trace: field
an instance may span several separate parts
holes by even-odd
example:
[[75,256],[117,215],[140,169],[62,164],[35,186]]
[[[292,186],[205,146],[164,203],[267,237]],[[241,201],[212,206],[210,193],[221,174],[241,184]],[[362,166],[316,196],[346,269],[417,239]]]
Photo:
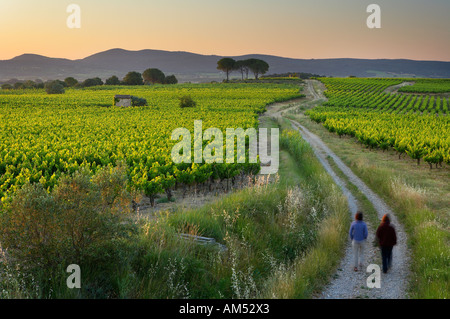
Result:
[[[349,210],[345,196],[297,130],[292,130],[291,119],[300,121],[320,135],[370,187],[385,199],[405,226],[411,246],[413,276],[408,284],[410,297],[442,297],[448,296],[448,254],[445,249],[448,241],[447,180],[449,144],[448,96],[393,93],[388,89],[403,83],[405,79],[322,78],[328,100],[317,107],[324,99],[316,92],[312,100],[304,99],[299,83],[258,83],[158,85],[137,87],[105,86],[86,89],[68,89],[63,95],[49,95],[39,90],[19,90],[0,93],[0,119],[2,143],[0,150],[1,193],[2,201],[0,220],[2,246],[8,248],[7,262],[0,262],[0,298],[309,298],[320,295],[326,283],[334,280],[333,274],[346,251]],[[223,131],[227,128],[280,127],[280,175],[270,178],[255,177],[261,164],[173,164],[171,157],[171,131],[183,126],[192,132],[195,120],[203,120],[203,128],[216,127]],[[249,179],[249,186],[217,197],[200,206],[188,209],[177,207],[178,197],[169,210],[160,210],[148,218],[132,212],[130,204],[136,191],[154,199],[164,191],[169,202],[170,192],[177,188],[205,186],[212,181],[239,177]],[[67,290],[65,264],[79,264],[83,270],[83,285],[81,290]],[[130,94],[147,99],[149,106],[125,108],[112,107],[114,94]],[[357,193],[368,222],[378,223],[375,209],[364,193]],[[197,104],[194,108],[181,108],[179,97],[190,95]],[[348,284],[352,298],[364,298],[365,293],[358,282],[356,291]],[[432,169],[409,164],[404,153],[416,161],[427,161]],[[201,245],[194,239],[197,235],[214,239],[214,245]],[[315,81],[308,81],[303,89],[317,91],[323,86]],[[281,112],[298,111],[289,121]],[[394,160],[384,159],[395,151]],[[420,191],[426,182],[427,191]],[[403,289],[401,296],[408,296]]]
[[[320,80],[328,87],[325,93],[329,101],[307,113],[315,121],[324,125],[330,132],[335,132],[340,136],[346,135],[355,137],[362,143],[371,148],[379,148],[384,150],[390,148],[395,149],[401,157],[404,153],[419,162],[423,160],[429,164],[430,168],[445,163],[450,164],[450,124],[448,116],[449,108],[449,98],[438,96],[407,95],[384,92],[388,87],[402,83],[403,79],[332,79],[324,78]],[[435,80],[437,87],[440,87],[441,80]]]
[[[23,178],[20,171],[7,193],[0,220],[2,244],[21,262],[13,267],[0,263],[0,273],[6,274],[0,281],[0,298],[274,298],[308,298],[323,285],[340,258],[348,216],[344,197],[314,157],[312,150],[297,133],[284,128],[281,136],[282,160],[279,179],[272,182],[260,177],[253,186],[220,198],[197,209],[162,212],[154,219],[123,219],[116,209],[125,186],[136,186],[134,178],[124,179],[139,169],[147,169],[144,160],[151,158],[157,167],[154,142],[167,138],[171,129],[180,126],[191,128],[193,119],[200,118],[218,128],[259,126],[258,115],[268,103],[300,96],[298,86],[259,85],[196,85],[145,88],[106,88],[83,91],[70,90],[63,96],[48,96],[40,92],[23,92],[19,94],[2,96],[3,125],[8,125],[8,145],[16,146],[15,160],[6,166],[39,171],[45,176],[49,166],[55,170],[54,185],[41,178]],[[149,107],[124,109],[107,107],[112,93],[129,93],[151,100]],[[76,262],[83,270],[83,287],[79,290],[67,290],[65,265]],[[195,109],[179,109],[178,96],[187,92],[198,102]],[[200,245],[192,240],[183,240],[179,234],[212,237],[219,245]],[[131,166],[127,171],[117,162],[121,159]],[[63,163],[68,166],[53,165],[53,156]],[[109,155],[110,148],[118,152],[120,156]],[[269,122],[268,127],[278,127],[278,123]],[[82,161],[70,160],[78,155]],[[41,147],[32,148],[37,142]],[[169,119],[161,123],[163,116]],[[136,161],[128,161],[130,155]]]
[[406,86],[399,89],[399,92],[412,93],[450,93],[450,79],[419,79],[415,80],[411,80],[415,83],[411,86]]
[[[121,161],[125,161],[130,170],[129,175],[133,186],[143,191],[150,197],[179,185],[188,185],[202,183],[210,179],[230,178],[242,173],[257,173],[260,164],[219,164],[215,165],[197,164],[172,164],[171,149],[177,141],[171,141],[171,133],[175,128],[184,127],[193,132],[194,120],[203,120],[203,128],[215,127],[225,132],[226,128],[241,128],[258,127],[258,114],[263,112],[267,104],[300,96],[298,86],[253,84],[233,85],[212,84],[208,85],[182,85],[174,87],[161,86],[147,87],[104,87],[80,90],[70,89],[63,95],[48,95],[43,91],[28,90],[0,94],[0,128],[2,144],[0,148],[0,196],[3,203],[26,182],[39,182],[47,189],[52,189],[63,174],[71,174],[83,167],[94,173],[99,167],[114,166]],[[134,108],[122,108],[112,107],[114,94],[130,94],[148,99],[148,107]],[[179,97],[189,94],[197,103],[196,108],[179,108]]]

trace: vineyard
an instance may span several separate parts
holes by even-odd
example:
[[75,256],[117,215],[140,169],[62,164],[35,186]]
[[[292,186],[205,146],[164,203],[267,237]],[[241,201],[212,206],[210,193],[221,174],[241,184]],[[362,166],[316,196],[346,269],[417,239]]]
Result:
[[417,80],[413,80],[415,85],[410,86],[406,86],[399,89],[399,92],[414,93],[450,93],[450,79],[421,79]]
[[[419,163],[421,159],[429,164],[431,168],[445,163],[450,164],[450,147],[449,98],[443,95],[404,94],[390,93],[385,92],[388,87],[403,83],[406,79],[394,79],[320,78],[327,88],[325,95],[329,100],[321,106],[307,112],[311,119],[324,125],[330,132],[334,132],[341,136],[346,135],[355,137],[362,143],[371,148],[387,149],[391,148],[397,151],[400,158],[404,153]],[[427,83],[428,93],[432,91],[433,83],[436,91],[443,90],[448,80],[430,80],[413,80],[417,83]],[[400,89],[410,89],[415,86],[405,86]]]
[[[153,200],[157,193],[168,192],[176,186],[200,184],[209,180],[231,178],[240,174],[257,173],[260,168],[259,164],[174,164],[171,159],[171,149],[178,141],[171,141],[171,133],[175,128],[184,127],[193,132],[194,120],[203,120],[203,130],[213,126],[225,132],[225,128],[241,128],[258,127],[258,114],[264,111],[267,104],[301,96],[297,86],[291,85],[257,84],[202,84],[195,85],[128,87],[116,87],[110,86],[85,89],[68,89],[64,95],[48,95],[42,90],[20,90],[12,92],[0,92],[0,131],[2,143],[0,147],[0,195],[2,202],[7,202],[18,188],[28,182],[41,183],[49,190],[53,188],[63,174],[70,174],[82,168],[87,169],[93,174],[100,168],[122,162],[128,165],[131,184],[144,192]],[[114,94],[130,94],[147,99],[149,106],[130,108],[112,107]],[[191,108],[179,108],[179,97],[190,95],[198,106]]]

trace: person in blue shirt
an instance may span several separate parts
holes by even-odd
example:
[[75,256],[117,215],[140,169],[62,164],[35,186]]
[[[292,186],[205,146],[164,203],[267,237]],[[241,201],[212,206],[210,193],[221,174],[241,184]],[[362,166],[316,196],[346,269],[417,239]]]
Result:
[[365,242],[368,236],[368,231],[366,223],[363,220],[363,213],[360,211],[358,211],[355,216],[355,221],[351,225],[349,232],[350,239],[352,240],[352,244],[354,255],[354,271],[358,271],[358,265],[362,266],[364,258],[364,250]]

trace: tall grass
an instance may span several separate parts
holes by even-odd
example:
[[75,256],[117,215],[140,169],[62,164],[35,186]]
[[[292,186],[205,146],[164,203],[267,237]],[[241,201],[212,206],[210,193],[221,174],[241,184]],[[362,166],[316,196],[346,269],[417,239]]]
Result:
[[303,168],[304,176],[310,182],[314,183],[320,191],[322,199],[329,212],[319,225],[316,241],[307,251],[304,255],[298,258],[287,268],[279,267],[268,281],[265,297],[278,298],[310,298],[314,292],[318,291],[327,280],[341,258],[346,236],[346,230],[349,220],[348,208],[345,198],[332,181],[330,176],[326,174],[323,168],[315,158],[311,149],[301,138],[298,132],[288,131],[281,136],[281,145],[289,150]]

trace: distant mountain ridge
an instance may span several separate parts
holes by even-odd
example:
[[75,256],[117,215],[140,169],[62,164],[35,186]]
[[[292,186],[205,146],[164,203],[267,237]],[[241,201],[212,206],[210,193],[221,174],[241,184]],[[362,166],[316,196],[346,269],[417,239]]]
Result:
[[[0,60],[0,81],[6,81],[13,78],[22,80],[49,79],[61,79],[72,76],[80,80],[97,76],[104,79],[116,74],[121,79],[128,71],[135,71],[142,72],[146,69],[151,67],[160,69],[167,74],[175,74],[182,81],[204,82],[223,79],[223,74],[216,69],[217,63],[223,56],[213,55],[204,55],[180,51],[145,50],[135,51],[120,49],[113,49],[97,53],[83,59],[75,60],[60,58],[51,58],[34,54],[25,54],[9,60]],[[268,74],[292,72],[302,72],[343,77],[352,75],[361,77],[384,76],[425,77],[450,78],[450,62],[434,61],[421,61],[401,59],[378,59],[374,60],[349,58],[327,59],[298,59],[258,54],[250,54],[241,56],[231,56],[237,60],[255,58],[264,59],[270,66]],[[238,76],[237,71],[234,76]]]

